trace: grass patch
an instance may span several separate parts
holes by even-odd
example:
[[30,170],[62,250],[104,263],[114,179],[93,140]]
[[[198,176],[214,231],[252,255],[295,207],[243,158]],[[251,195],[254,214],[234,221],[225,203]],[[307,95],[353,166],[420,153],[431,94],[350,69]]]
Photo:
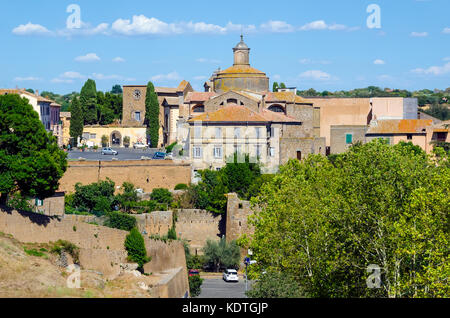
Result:
[[26,254],[32,256],[39,257],[43,257],[47,255],[41,251],[39,251],[35,249],[28,249],[25,247],[23,248]]

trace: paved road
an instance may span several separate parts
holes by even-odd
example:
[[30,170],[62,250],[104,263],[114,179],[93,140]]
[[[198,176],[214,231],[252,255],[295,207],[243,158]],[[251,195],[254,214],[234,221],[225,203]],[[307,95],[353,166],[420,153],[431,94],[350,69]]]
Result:
[[119,160],[140,160],[143,156],[151,158],[159,150],[155,149],[136,150],[132,148],[112,148],[118,152],[118,156],[106,155],[101,155],[101,149],[98,149],[97,152],[93,151],[87,151],[83,152],[81,151],[75,150],[68,152],[68,159],[79,159],[80,157],[85,159],[88,161],[112,161],[112,158],[115,158]]
[[245,293],[245,280],[240,277],[239,283],[227,283],[219,278],[209,279],[205,279],[201,287],[201,295],[197,298],[221,298],[225,299],[232,298],[246,298]]

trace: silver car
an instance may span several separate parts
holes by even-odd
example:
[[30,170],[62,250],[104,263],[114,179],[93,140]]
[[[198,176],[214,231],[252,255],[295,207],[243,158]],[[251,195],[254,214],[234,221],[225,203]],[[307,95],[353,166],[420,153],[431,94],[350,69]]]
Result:
[[118,155],[118,152],[112,149],[113,148],[105,147],[107,148],[103,148],[101,153],[103,154],[101,155],[114,155],[114,156]]
[[224,281],[229,282],[239,282],[239,279],[237,271],[233,269],[228,269],[224,271],[223,277]]

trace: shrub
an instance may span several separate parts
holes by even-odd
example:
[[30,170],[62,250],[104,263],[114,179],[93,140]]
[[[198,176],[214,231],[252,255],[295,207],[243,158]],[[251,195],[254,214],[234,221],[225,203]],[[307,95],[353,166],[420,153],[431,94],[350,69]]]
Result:
[[157,201],[158,203],[162,203],[169,204],[173,201],[173,197],[171,192],[169,190],[162,188],[157,188],[159,189],[154,189],[151,194],[151,200]]
[[203,282],[203,280],[200,276],[196,275],[192,276],[188,276],[190,293],[191,298],[193,298],[198,297],[201,293],[201,286]]
[[123,230],[129,231],[133,229],[136,225],[137,223],[136,218],[130,215],[124,213],[118,212],[111,212],[106,216],[109,218],[105,221],[104,225],[108,227]]
[[84,186],[80,184],[75,184],[75,192],[71,206],[81,211],[91,212],[95,211],[99,214],[104,214],[112,210],[112,205],[113,207],[115,199],[114,197],[115,187],[115,183],[107,178],[107,181],[102,181],[88,185]]
[[28,250],[25,246],[24,249],[24,250],[26,254],[31,256],[42,257],[46,255],[41,251],[37,251],[36,249],[32,249]]
[[175,142],[173,143],[166,148],[166,152],[168,153],[172,153],[174,148],[177,144],[177,142]]
[[275,272],[271,271],[261,275],[259,280],[253,285],[251,290],[245,293],[250,298],[299,298],[304,297],[300,286],[291,275],[283,273]]
[[186,190],[188,189],[188,185],[184,184],[177,184],[174,189],[175,190]]
[[74,263],[79,263],[79,248],[74,244],[70,242],[62,240],[58,240],[53,246],[51,250],[52,253],[61,254],[63,251],[71,255],[73,259]]
[[143,271],[143,266],[151,260],[151,258],[147,257],[147,254],[144,239],[137,229],[138,228],[133,228],[127,236],[125,242],[125,247],[128,253],[128,259],[138,264],[140,270]]
[[130,145],[130,138],[129,136],[125,136],[123,139],[123,144],[127,149]]
[[109,140],[108,136],[104,135],[101,138],[102,147],[107,147],[109,142]]

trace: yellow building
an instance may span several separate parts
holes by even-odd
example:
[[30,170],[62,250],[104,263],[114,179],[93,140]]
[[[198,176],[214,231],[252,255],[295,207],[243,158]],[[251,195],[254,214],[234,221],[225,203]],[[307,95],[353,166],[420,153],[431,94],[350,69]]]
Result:
[[124,147],[124,142],[125,137],[129,137],[130,141],[129,147],[131,147],[136,143],[141,143],[146,144],[146,127],[142,126],[130,127],[125,127],[118,124],[110,124],[112,125],[100,126],[84,126],[83,135],[83,143],[90,147],[96,146],[101,147],[105,145],[102,142],[102,137],[106,136],[107,143],[106,146],[117,147]]

